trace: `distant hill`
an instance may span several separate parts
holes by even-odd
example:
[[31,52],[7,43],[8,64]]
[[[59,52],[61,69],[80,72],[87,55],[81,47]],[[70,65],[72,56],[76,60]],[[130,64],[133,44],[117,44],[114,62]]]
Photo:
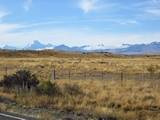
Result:
[[27,45],[24,49],[29,50],[39,50],[50,49],[54,49],[54,46],[51,44],[43,44],[37,40],[35,40],[31,45]]
[[128,47],[124,48],[109,50],[109,51],[113,53],[128,54],[160,54],[160,42],[151,42],[153,43],[146,44],[142,44],[128,45]]
[[[49,50],[49,49],[58,51],[75,52],[109,52],[117,54],[148,54],[160,54],[160,42],[154,42],[147,44],[134,44],[132,45],[128,44],[124,44],[123,47],[119,48],[112,49],[108,49],[105,45],[101,44],[99,44],[96,46],[91,46],[87,45],[81,46],[75,46],[71,47],[63,44],[61,45],[56,46],[51,44],[44,44],[40,42],[37,40],[36,40],[30,45],[28,45],[22,49],[27,50]],[[14,50],[18,48],[6,45],[2,49]]]
[[56,46],[55,45],[54,50],[63,51],[75,52],[79,52],[78,51],[80,52],[87,51],[85,50],[86,46],[82,46],[78,47],[74,46],[76,47],[71,47],[64,45],[58,45],[60,46]]
[[15,50],[18,48],[12,46],[6,45],[1,49]]

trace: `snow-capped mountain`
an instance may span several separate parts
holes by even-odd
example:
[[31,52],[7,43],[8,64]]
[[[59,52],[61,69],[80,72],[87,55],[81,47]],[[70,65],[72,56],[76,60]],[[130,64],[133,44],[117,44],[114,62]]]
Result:
[[113,51],[111,50],[109,51],[113,53],[128,54],[160,54],[160,42],[151,42],[153,43],[145,44],[139,44],[129,45],[126,47],[118,49],[114,49]]
[[54,49],[54,45],[50,44],[43,44],[37,40],[33,41],[34,42],[30,45],[28,45],[23,49],[30,50],[39,50],[50,49]]
[[99,44],[97,45],[88,45],[84,47],[84,50],[90,51],[95,50],[103,50],[108,49],[106,48],[108,47],[103,44]]
[[73,51],[77,52],[80,51],[78,52],[87,51],[84,49],[88,46],[84,46],[76,47],[78,46],[71,47],[67,46],[62,44],[62,45],[55,46],[54,49],[55,50],[62,51],[66,51],[75,52]]
[[[65,44],[55,46],[49,43],[50,44],[44,44],[37,40],[36,40],[31,44],[29,44],[22,49],[27,50],[38,50],[53,49],[59,51],[93,51],[98,50],[96,51],[101,50],[106,50],[107,46],[103,45],[105,44],[92,45],[76,46],[70,47],[66,45],[63,45]],[[2,48],[4,49],[15,50],[18,48],[14,47],[6,45]]]
[[1,48],[3,49],[12,50],[16,50],[18,48],[8,45],[6,45]]
[[[132,44],[134,45],[127,44],[123,44],[121,48],[115,48],[111,49],[111,47],[108,47],[103,44],[92,45],[76,46],[71,47],[63,44],[61,45],[55,46],[51,44],[44,44],[38,41],[38,40],[34,40],[32,44],[28,45],[22,49],[27,50],[38,50],[53,49],[59,51],[77,52],[109,52],[119,54],[160,54],[160,42],[154,42],[147,44]],[[5,45],[2,49],[6,49],[13,50],[17,49],[16,47],[12,47],[12,46]]]

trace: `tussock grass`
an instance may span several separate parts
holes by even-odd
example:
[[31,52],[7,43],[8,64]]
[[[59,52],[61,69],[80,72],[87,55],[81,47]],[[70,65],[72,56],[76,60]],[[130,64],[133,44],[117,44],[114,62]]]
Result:
[[[60,87],[61,91],[60,95],[49,96],[45,95],[39,95],[33,92],[20,95],[16,97],[12,97],[10,98],[16,100],[18,104],[20,104],[25,107],[38,108],[51,108],[63,110],[78,111],[79,111],[87,113],[91,113],[98,116],[105,116],[109,115],[126,120],[158,120],[160,116],[160,82],[158,81],[123,81],[123,85],[120,81],[99,81],[101,80],[93,81],[89,81],[91,80],[82,81],[61,80],[54,82]],[[2,96],[6,96],[5,94],[1,93]]]
[[[102,56],[84,57],[79,55],[70,57],[60,57],[56,55],[52,56],[46,58],[42,56],[43,57],[19,58],[9,58],[11,57],[5,58],[0,58],[0,78],[4,78],[2,77],[7,74],[12,74],[16,71],[20,69],[26,69],[30,70],[37,75],[38,79],[45,81],[51,79],[52,74],[54,68],[56,71],[57,76],[60,76],[64,74],[67,76],[69,71],[71,72],[71,76],[73,76],[72,73],[84,73],[82,72],[91,73],[97,73],[106,72],[121,73],[119,72],[128,73],[149,73],[148,69],[153,67],[155,68],[154,72],[159,73],[160,71],[160,58],[159,56],[153,57],[155,56],[147,57],[108,57]],[[84,75],[81,76],[84,77]],[[7,72],[6,70],[7,67]]]
[[[14,102],[18,105],[25,108],[49,108],[61,110],[81,112],[90,114],[98,116],[114,116],[120,119],[125,120],[159,120],[160,116],[160,81],[143,81],[131,80],[119,81],[89,80],[58,80],[52,81],[59,88],[57,94],[52,95],[38,94],[34,91],[28,92],[23,92],[17,93],[13,91],[5,91],[2,89],[0,89],[0,110],[5,110],[9,109],[7,104]],[[110,55],[110,56],[103,54],[99,55],[95,54],[81,54],[73,53],[69,54],[50,51],[46,52],[45,51],[39,52],[27,51],[13,52],[11,53],[7,51],[0,51],[0,76],[2,79],[5,74],[9,75],[14,73],[20,69],[29,69],[33,73],[35,73],[39,80],[44,81],[51,80],[52,73],[54,67],[56,70],[56,74],[68,73],[68,71],[75,72],[107,72],[120,73],[118,72],[131,73],[148,73],[149,71],[153,71],[160,74],[160,56],[114,56]],[[43,114],[48,114],[46,118],[49,119],[50,115],[47,113]]]

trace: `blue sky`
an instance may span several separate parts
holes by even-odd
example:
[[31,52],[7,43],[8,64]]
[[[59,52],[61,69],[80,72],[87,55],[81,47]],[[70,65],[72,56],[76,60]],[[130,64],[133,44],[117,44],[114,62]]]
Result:
[[0,0],[0,46],[7,44],[17,46],[24,46],[30,43],[34,40],[39,40],[43,43],[51,43],[56,45],[61,44],[65,44],[71,46],[90,45],[103,44],[109,47],[115,47],[119,46],[124,43],[130,44],[141,43],[148,43],[154,41],[160,41],[160,0]]

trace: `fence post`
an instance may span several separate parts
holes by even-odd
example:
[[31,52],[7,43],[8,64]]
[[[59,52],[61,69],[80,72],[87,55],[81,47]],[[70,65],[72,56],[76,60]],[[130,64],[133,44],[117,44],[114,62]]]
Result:
[[142,71],[142,82],[144,79],[144,73]]
[[124,78],[123,73],[123,72],[121,72],[121,81],[123,81],[123,76]]
[[56,80],[56,71],[54,67],[54,73],[53,71],[54,76],[54,80]]
[[84,75],[84,79],[86,80],[87,79],[87,75],[85,70]]
[[69,70],[68,75],[69,81],[71,78],[71,71]]
[[5,75],[8,76],[8,69],[6,65],[5,68]]
[[103,81],[104,78],[104,73],[103,70],[101,75],[103,75],[101,77]]
[[56,80],[56,72],[55,67],[54,67],[51,73],[51,80]]
[[123,86],[123,82],[124,76],[123,72],[121,72],[121,86]]

